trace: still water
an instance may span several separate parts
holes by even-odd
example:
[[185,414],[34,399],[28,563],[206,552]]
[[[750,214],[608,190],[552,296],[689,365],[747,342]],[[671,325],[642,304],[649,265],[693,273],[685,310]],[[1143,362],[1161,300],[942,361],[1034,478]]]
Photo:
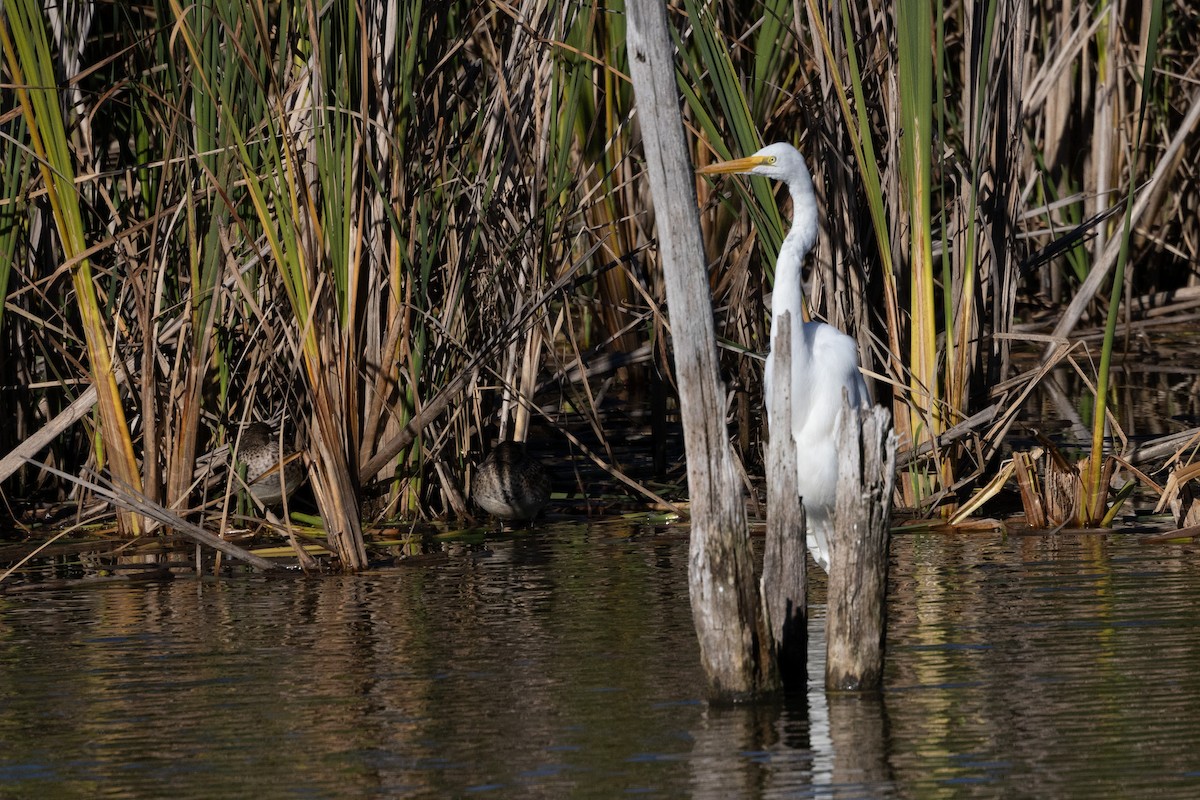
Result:
[[[198,580],[0,596],[0,798],[148,797],[615,797],[1196,797],[1200,787],[1200,564],[1191,545],[1147,545],[1128,534],[1021,537],[898,534],[893,543],[887,685],[880,698],[826,696],[815,682],[806,697],[746,707],[707,707],[688,605],[686,530],[561,523],[473,547],[459,546],[418,564],[354,577]],[[820,679],[823,612],[819,585],[812,621],[813,674]]]

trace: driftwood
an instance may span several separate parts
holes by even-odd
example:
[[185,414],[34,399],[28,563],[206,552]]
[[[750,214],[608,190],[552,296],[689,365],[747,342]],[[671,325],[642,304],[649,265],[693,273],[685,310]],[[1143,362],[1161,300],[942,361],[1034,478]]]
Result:
[[807,682],[806,529],[804,512],[798,492],[797,475],[797,456],[791,425],[791,315],[785,313],[776,323],[779,329],[774,338],[774,362],[771,393],[766,399],[767,416],[771,423],[767,452],[767,507],[763,570],[760,589],[768,620],[780,677],[785,687],[803,689]]
[[830,568],[828,591],[826,689],[836,691],[876,690],[881,685],[886,625],[886,596],[891,498],[895,482],[896,439],[888,410],[876,405],[868,410],[844,408],[838,427],[840,461],[835,529],[830,542]]
[[627,45],[653,203],[671,325],[687,460],[692,522],[689,563],[689,581],[693,615],[711,698],[725,700],[743,699],[777,687],[765,624],[755,586],[744,504],[725,429],[724,391],[719,378],[713,317],[695,196],[695,179],[684,136],[671,42],[663,0],[632,3],[627,9]]

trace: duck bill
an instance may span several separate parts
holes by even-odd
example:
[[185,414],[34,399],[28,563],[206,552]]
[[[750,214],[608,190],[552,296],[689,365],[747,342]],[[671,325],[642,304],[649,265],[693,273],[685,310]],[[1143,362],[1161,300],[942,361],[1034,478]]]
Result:
[[765,157],[755,156],[741,158],[719,162],[701,167],[695,171],[699,174],[716,174],[747,173],[766,162]]

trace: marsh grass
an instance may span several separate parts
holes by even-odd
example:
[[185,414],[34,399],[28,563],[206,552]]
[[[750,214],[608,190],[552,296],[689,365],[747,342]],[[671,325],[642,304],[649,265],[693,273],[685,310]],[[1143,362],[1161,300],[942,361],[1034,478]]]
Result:
[[[825,223],[809,296],[816,315],[858,335],[880,397],[892,396],[899,433],[922,459],[906,459],[901,504],[948,511],[995,475],[1004,439],[1015,419],[1014,405],[1043,371],[1013,379],[1009,354],[1014,330],[1039,331],[1022,318],[1080,278],[1072,298],[1096,314],[1121,314],[1127,272],[1106,283],[1114,187],[1132,192],[1145,179],[1137,155],[1155,152],[1137,118],[1141,99],[1177,97],[1186,109],[1194,93],[1178,84],[1148,79],[1168,72],[1153,21],[1154,5],[1111,4],[1060,9],[999,1],[973,5],[808,3],[791,29],[817,80],[797,86],[793,114],[764,112],[761,140],[798,139],[825,190]],[[1095,353],[1093,417],[1103,431],[1105,393],[1099,383],[1109,370],[1116,341]],[[752,29],[752,18],[720,21],[728,53],[749,53],[737,32]],[[1162,148],[1195,123],[1178,109],[1160,127]],[[1096,440],[1084,483],[1095,499],[1102,479],[1102,440]],[[1045,362],[1061,357],[1077,316],[1050,336]],[[1174,281],[1169,269],[1137,272],[1137,286]],[[1030,193],[1054,180],[1054,202],[1031,208]],[[1093,501],[1092,525],[1111,517],[1112,503]],[[998,424],[975,428],[965,439],[960,426],[984,419]],[[1103,72],[1105,97],[1096,96],[1090,79]],[[1025,270],[1048,252],[1053,269]],[[1193,267],[1174,261],[1190,285],[1196,278]],[[737,74],[755,75],[748,58],[734,66]],[[723,138],[738,139],[739,122],[730,122]],[[1158,176],[1182,190],[1189,178]],[[981,413],[998,404],[1006,406],[997,414]]]
[[[330,546],[346,568],[362,567],[374,522],[462,516],[473,466],[496,438],[536,436],[658,503],[681,470],[661,449],[671,414],[670,325],[657,264],[625,52],[621,3],[270,3],[165,1],[98,6],[92,18],[51,17],[33,0],[5,2],[0,199],[0,375],[14,426],[0,434],[3,453],[56,420],[64,428],[42,460],[70,474],[95,468],[182,518],[225,529],[234,479],[206,459],[250,420],[288,420],[299,429]],[[679,53],[677,78],[700,164],[785,138],[806,153],[822,197],[823,229],[811,270],[810,312],[856,336],[878,400],[891,403],[902,437],[901,505],[948,511],[1000,474],[1004,438],[1044,367],[1016,376],[1008,354],[1014,337],[1047,336],[1047,363],[1062,357],[1078,319],[1108,319],[1105,354],[1121,348],[1115,321],[1132,313],[1126,294],[1153,297],[1195,284],[1194,166],[1181,153],[1194,121],[1195,34],[1173,6],[1153,25],[1155,4],[1056,5],[997,0],[978,4],[762,2],[743,7],[683,0],[670,8]],[[772,266],[788,214],[764,180],[713,187],[698,181],[737,452],[750,486],[762,463],[761,374]],[[613,399],[624,385],[626,401],[652,405],[653,472],[634,470],[630,430],[614,428]],[[0,477],[10,501],[86,499],[86,491],[31,465]],[[86,384],[97,388],[97,412],[73,427],[63,414]],[[1052,332],[1034,317],[1055,315],[1068,300],[1079,307]],[[161,524],[134,512],[121,512],[125,527]],[[1104,215],[1125,196],[1125,222]],[[580,476],[566,494],[596,491]],[[1096,400],[1108,398],[1100,361]]]

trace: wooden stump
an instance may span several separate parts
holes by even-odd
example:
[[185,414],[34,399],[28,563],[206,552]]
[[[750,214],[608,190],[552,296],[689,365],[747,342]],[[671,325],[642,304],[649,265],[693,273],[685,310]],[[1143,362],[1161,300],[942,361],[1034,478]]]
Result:
[[753,566],[741,487],[733,463],[724,418],[724,388],[720,382],[711,302],[695,195],[695,177],[683,129],[673,52],[664,1],[651,0],[627,6],[627,46],[652,198],[667,297],[687,457],[692,526],[689,560],[689,583],[695,627],[712,700],[743,700],[778,688],[765,625],[754,583]]
[[876,689],[881,685],[886,625],[886,592],[890,537],[889,533],[891,498],[894,487],[896,439],[888,411],[878,405],[868,410],[845,407],[840,418],[838,435],[841,458],[834,531],[830,543],[831,558],[828,591],[826,689],[833,691],[856,691]]
[[791,314],[783,314],[777,323],[778,332],[774,339],[774,371],[770,393],[766,398],[768,418],[771,422],[767,451],[767,510],[763,568],[760,589],[766,611],[779,674],[785,688],[803,690],[807,683],[806,528],[804,511],[798,494],[796,450],[791,427]]

